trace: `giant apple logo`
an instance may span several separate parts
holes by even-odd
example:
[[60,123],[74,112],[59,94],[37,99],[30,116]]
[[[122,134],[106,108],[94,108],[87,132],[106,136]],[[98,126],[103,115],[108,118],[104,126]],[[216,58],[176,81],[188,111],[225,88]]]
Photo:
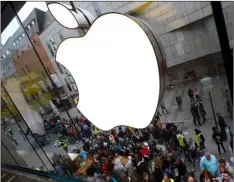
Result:
[[[156,54],[156,41],[143,22],[131,17],[117,13],[109,13],[101,16],[95,20],[90,28],[83,37],[74,37],[66,39],[59,45],[56,56],[56,61],[63,65],[69,70],[77,84],[79,92],[79,99],[78,108],[86,118],[88,118],[94,125],[103,130],[109,130],[116,126],[123,125],[141,129],[147,127],[152,120],[156,110],[161,92],[160,88],[161,84],[160,77],[160,71],[158,65],[158,61],[162,59],[161,55]],[[69,20],[64,21],[62,17],[56,17],[54,18],[62,24],[67,24]],[[73,24],[70,28],[74,28]],[[61,14],[65,14],[60,11]]]

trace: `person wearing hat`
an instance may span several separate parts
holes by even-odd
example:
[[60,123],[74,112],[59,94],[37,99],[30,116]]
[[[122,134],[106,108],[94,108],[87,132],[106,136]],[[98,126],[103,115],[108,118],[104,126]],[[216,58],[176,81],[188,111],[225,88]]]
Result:
[[226,140],[227,138],[226,130],[225,130],[227,126],[227,125],[223,116],[222,117],[220,113],[216,113],[216,114],[218,118],[218,124],[220,128],[220,130],[223,136],[223,140]]

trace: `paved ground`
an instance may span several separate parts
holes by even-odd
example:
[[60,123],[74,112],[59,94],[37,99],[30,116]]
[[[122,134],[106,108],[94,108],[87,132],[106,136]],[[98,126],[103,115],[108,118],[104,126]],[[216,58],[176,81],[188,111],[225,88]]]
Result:
[[[193,123],[191,114],[189,110],[190,106],[190,102],[187,93],[188,88],[196,88],[200,89],[200,94],[202,99],[204,103],[204,106],[207,112],[207,123],[199,128],[203,133],[206,139],[206,145],[208,149],[212,153],[218,157],[218,152],[217,147],[214,143],[211,137],[212,134],[211,129],[214,125],[214,118],[212,112],[208,95],[209,94],[202,91],[199,81],[191,81],[184,84],[177,85],[173,90],[169,91],[165,91],[164,98],[164,102],[169,111],[169,114],[164,115],[161,117],[163,121],[177,121],[175,122],[184,121],[184,131],[188,132],[187,138],[191,137],[194,138],[192,132],[195,127]],[[219,112],[223,114],[226,118],[228,124],[233,128],[233,121],[229,117],[223,106],[224,93],[223,93],[225,86],[222,81],[226,79],[222,76],[218,77],[212,75],[214,88],[211,94],[212,96],[215,112]],[[34,152],[32,148],[22,137],[18,132],[14,132],[17,139],[20,144],[17,148],[18,153],[23,156],[29,167],[34,166],[42,166],[42,165],[38,157],[36,157]],[[55,141],[53,139],[48,145],[43,148],[48,157],[52,158],[53,152],[60,153],[64,151],[60,148],[52,148]],[[183,111],[179,112],[175,101],[175,97],[178,93],[183,100]],[[42,149],[37,149],[37,151],[48,168],[52,168],[48,160],[43,153]],[[78,114],[76,108],[68,110],[72,117],[74,117]],[[228,154],[225,158],[229,160],[231,155],[229,152],[226,142],[226,147]],[[64,112],[60,115],[65,118],[68,118],[66,113]],[[13,125],[13,131],[17,131],[17,127]],[[197,174],[199,171],[199,164],[196,168]],[[82,144],[75,145],[80,148]],[[70,150],[74,145],[69,147]]]
[[[208,93],[203,92],[200,84],[198,79],[198,81],[191,81],[191,82],[179,85],[174,89],[170,91],[166,91],[164,97],[164,102],[169,111],[169,114],[164,115],[161,117],[164,122],[171,121],[179,122],[184,120],[183,130],[188,132],[186,138],[192,137],[194,140],[193,130],[196,128],[193,123],[191,112],[189,111],[190,107],[190,100],[187,94],[188,89],[190,88],[194,89],[196,86],[200,91],[201,99],[203,100],[204,106],[207,113],[207,122],[202,126],[197,128],[201,130],[206,140],[205,144],[208,150],[218,158],[220,158],[217,147],[212,138],[212,132],[211,128],[215,125],[214,119],[211,107]],[[213,84],[214,88],[211,93],[215,112],[220,112],[226,119],[227,124],[233,128],[233,122],[230,118],[224,107],[223,103],[224,95],[224,89],[227,86],[224,84],[225,78],[224,76],[212,76]],[[175,97],[178,93],[183,101],[182,108],[183,106],[183,111],[179,112],[175,101]],[[227,151],[227,155],[223,157],[230,161],[230,157],[233,155],[229,152],[228,142],[225,142],[225,147]],[[196,167],[196,171],[197,177],[200,170],[198,162]],[[182,124],[178,124],[178,126],[182,127]],[[188,165],[190,169],[193,166]],[[227,134],[229,138],[229,133],[227,133]]]

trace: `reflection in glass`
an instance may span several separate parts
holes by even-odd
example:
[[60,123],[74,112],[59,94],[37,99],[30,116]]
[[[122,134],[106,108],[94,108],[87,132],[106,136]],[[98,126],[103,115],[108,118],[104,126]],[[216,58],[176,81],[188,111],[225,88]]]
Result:
[[[2,105],[2,119],[4,130],[12,129],[14,140],[10,134],[6,135],[6,146],[10,149],[10,144],[16,148],[10,150],[16,152],[22,157],[29,168],[39,169],[42,165],[45,171],[55,171],[62,175],[77,177],[98,177],[94,173],[109,175],[120,181],[127,175],[118,172],[115,167],[121,163],[127,168],[128,175],[134,179],[141,179],[142,175],[140,168],[134,169],[133,164],[140,162],[145,153],[149,152],[147,144],[150,148],[149,159],[159,164],[160,154],[156,148],[156,144],[161,144],[169,149],[177,149],[170,141],[164,141],[166,137],[163,128],[170,128],[172,132],[176,130],[188,134],[187,136],[193,136],[193,117],[190,111],[190,99],[187,94],[189,88],[193,89],[198,88],[207,114],[207,120],[213,118],[207,94],[203,94],[198,78],[206,75],[212,77],[214,88],[212,92],[215,110],[223,115],[228,123],[232,126],[232,105],[230,101],[230,92],[226,83],[226,77],[219,45],[216,28],[211,9],[210,2],[141,2],[133,9],[134,2],[107,2],[74,2],[74,5],[91,12],[101,14],[130,8],[129,15],[142,19],[150,25],[164,55],[165,64],[161,65],[167,69],[166,89],[164,99],[165,107],[169,110],[169,114],[164,114],[164,109],[159,107],[151,124],[148,128],[141,130],[120,126],[108,132],[101,131],[90,123],[76,108],[79,101],[78,87],[69,71],[62,65],[55,62],[57,48],[62,41],[69,37],[82,36],[81,30],[68,30],[56,22],[46,7],[45,2],[27,2],[22,11],[28,12],[29,16],[21,17],[19,11],[18,28],[3,46],[1,62],[2,68],[2,81],[14,103],[12,103],[5,92],[2,97],[12,114]],[[232,35],[232,21],[233,17],[230,10],[233,4],[226,2],[223,7],[226,24],[228,28],[228,35]],[[178,109],[174,101],[176,96],[182,99],[182,111]],[[212,127],[209,121],[203,126],[208,131]],[[34,3],[36,7],[30,9],[27,4]],[[147,156],[143,164],[149,165]],[[173,121],[172,125],[168,124],[166,120]],[[233,41],[231,36],[229,36],[230,45]],[[210,137],[209,132],[207,132],[204,137]],[[39,20],[37,14],[43,14]],[[213,149],[213,146],[207,146],[208,149]],[[22,129],[18,130],[18,122]],[[216,155],[217,151],[210,151]],[[42,25],[39,29],[36,25]],[[204,13],[198,15],[199,11]],[[18,144],[16,145],[14,138]],[[158,140],[163,138],[163,141]]]

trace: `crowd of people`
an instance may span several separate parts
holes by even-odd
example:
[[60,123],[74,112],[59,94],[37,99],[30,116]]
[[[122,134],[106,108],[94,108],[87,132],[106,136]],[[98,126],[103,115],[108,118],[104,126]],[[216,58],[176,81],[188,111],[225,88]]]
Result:
[[[101,131],[93,125],[83,116],[81,118],[75,117],[72,122],[59,117],[53,117],[49,119],[44,119],[46,132],[56,134],[57,141],[52,147],[62,147],[65,153],[77,153],[81,161],[79,168],[84,168],[89,164],[85,171],[81,173],[77,170],[68,173],[68,174],[79,178],[83,177],[87,181],[95,181],[127,182],[131,181],[148,182],[185,182],[183,181],[193,182],[197,181],[195,174],[196,166],[200,160],[200,182],[211,182],[218,180],[225,182],[232,182],[233,173],[231,165],[223,157],[227,151],[223,143],[228,139],[226,131],[227,125],[225,120],[220,113],[217,113],[218,124],[220,129],[216,127],[212,127],[212,137],[216,144],[220,155],[220,160],[211,154],[205,143],[206,139],[201,130],[196,127],[193,132],[195,140],[190,137],[186,137],[181,129],[177,125],[172,122],[167,122],[164,127],[160,117],[165,113],[170,113],[162,101],[161,108],[161,112],[158,110],[155,115],[152,122],[147,128],[140,130],[125,126],[120,126],[110,131]],[[198,89],[189,89],[188,93],[191,103],[191,112],[195,126],[202,126],[206,121],[206,112],[201,98],[200,98]],[[68,169],[56,162],[56,168],[63,174],[67,174]],[[176,99],[179,111],[183,110],[181,97],[177,94]],[[230,148],[233,152],[233,135],[230,131]],[[82,148],[68,146],[71,144],[77,144],[82,142]],[[188,169],[188,163],[192,163],[193,170]],[[7,130],[9,136],[12,138],[13,133]],[[221,152],[222,147],[223,153]]]

